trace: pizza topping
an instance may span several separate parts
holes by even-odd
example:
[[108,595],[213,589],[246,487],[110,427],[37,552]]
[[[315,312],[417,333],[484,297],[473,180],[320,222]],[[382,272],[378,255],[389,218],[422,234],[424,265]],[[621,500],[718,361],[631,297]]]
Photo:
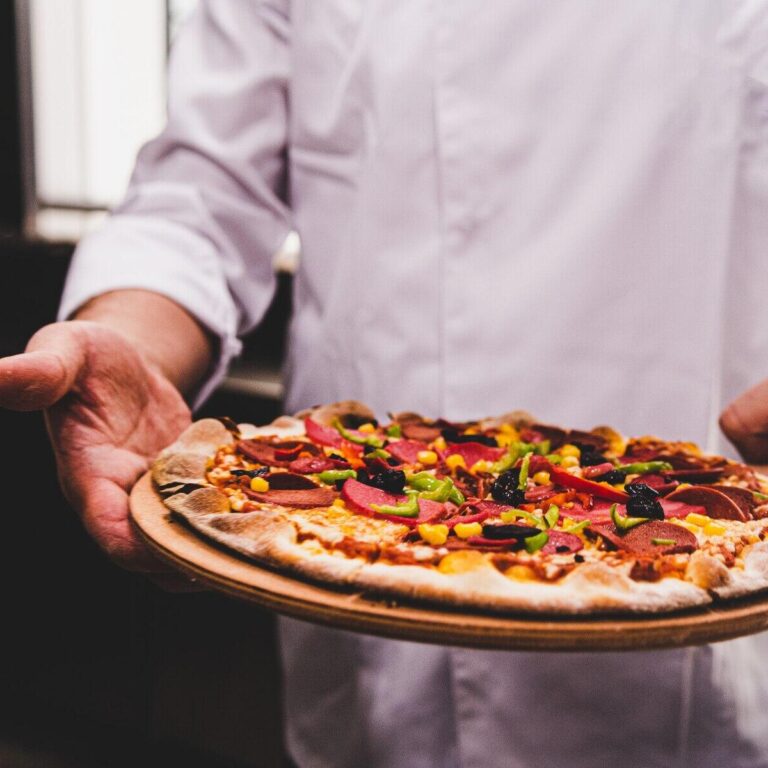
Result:
[[659,519],[663,520],[665,516],[664,511],[658,500],[658,492],[643,483],[637,483],[626,486],[626,490],[630,497],[627,503],[627,514],[632,517],[639,518]]
[[615,468],[617,471],[625,475],[634,474],[646,474],[657,473],[663,471],[672,470],[672,465],[665,461],[649,461],[645,462],[637,462],[626,465],[621,465]]
[[495,501],[517,506],[525,502],[525,492],[521,487],[521,468],[513,468],[502,473],[493,483],[491,487],[491,495]]
[[618,531],[625,532],[641,524],[648,522],[648,517],[637,517],[623,516],[618,513],[617,504],[613,504],[610,511],[611,520]]
[[[631,481],[628,485],[642,483],[648,486],[657,492],[661,496],[665,496],[679,486],[678,480],[668,480],[664,475],[656,473],[652,473],[638,477]],[[616,473],[620,475],[621,473]]]
[[[430,500],[420,499],[414,494],[410,496],[399,494],[391,494],[377,488],[366,485],[354,479],[348,479],[342,488],[342,497],[353,511],[369,516],[383,517],[413,527],[416,523],[432,521],[444,512],[444,505]],[[402,515],[403,507],[406,513],[410,513],[415,507],[416,511],[415,516]],[[397,511],[387,511],[393,509]]]
[[301,474],[314,474],[331,470],[341,470],[349,468],[349,464],[345,459],[329,456],[309,456],[298,458],[290,462],[287,467],[289,471]]
[[550,472],[552,480],[561,486],[588,493],[600,498],[620,503],[626,503],[629,498],[628,494],[617,490],[610,486],[601,484],[597,482],[573,475],[557,467],[553,466]]
[[370,430],[363,430],[359,429],[356,431],[345,428],[339,419],[337,418],[332,421],[332,426],[337,430],[341,437],[356,445],[369,446],[376,448],[382,448],[384,444],[384,440]]
[[322,482],[330,485],[345,481],[345,480],[356,477],[358,473],[354,470],[350,469],[340,470],[330,469],[318,473],[318,479]]
[[[268,489],[279,490],[294,490],[309,489],[318,487],[316,483],[306,476],[288,471],[284,472],[273,472],[265,476],[264,479],[268,484]],[[250,486],[254,490],[259,490],[253,487],[253,481]]]
[[452,479],[448,477],[439,479],[428,472],[424,471],[410,475],[406,475],[406,481],[411,488],[417,491],[422,498],[441,502],[451,501],[459,505],[463,504],[465,500],[462,493],[455,487]]
[[534,536],[526,538],[524,541],[524,547],[529,554],[533,554],[543,548],[549,543],[549,533],[542,531]]
[[[692,532],[678,525],[664,521],[650,520],[627,531],[621,531],[612,525],[593,526],[592,530],[618,549],[637,555],[653,555],[660,554],[664,555],[680,553],[690,553],[698,549],[698,540]],[[674,542],[670,545],[660,545],[652,543],[654,539],[669,539]]]
[[757,494],[745,488],[729,486],[719,484],[712,487],[729,497],[742,511],[750,520],[753,516],[753,512],[758,505],[759,498],[755,498],[763,495]]
[[420,441],[406,439],[389,442],[386,449],[392,456],[402,463],[407,464],[413,464],[417,462],[419,453],[428,449],[428,445]]
[[[297,458],[303,444],[298,441],[276,442],[260,439],[239,440],[236,444],[236,451],[251,461],[268,466],[279,467],[287,467],[293,459]],[[279,450],[284,457],[295,451],[295,455],[290,458],[280,458],[277,454]]]
[[[505,449],[497,447],[492,447],[481,443],[475,440],[461,443],[448,442],[443,456],[456,455],[461,456],[464,460],[466,467],[471,468],[475,466],[479,461],[488,462],[491,464],[499,460],[505,454]],[[477,438],[477,435],[472,435],[471,438]]]
[[528,537],[537,535],[540,531],[535,527],[527,525],[509,524],[488,524],[483,526],[482,531],[484,539],[495,540],[524,539]]
[[551,530],[547,532],[548,538],[541,550],[543,554],[555,554],[574,553],[583,549],[584,543],[582,539],[574,533],[570,533],[566,530]]
[[392,494],[402,494],[406,483],[406,477],[403,471],[379,465],[369,465],[368,469],[361,469],[357,471],[357,480],[362,483],[382,490]]
[[270,489],[264,492],[255,491],[248,488],[243,489],[245,494],[254,501],[304,509],[328,506],[332,504],[335,498],[335,492],[332,488],[318,486],[311,489],[287,490],[274,490]]
[[742,510],[731,498],[713,487],[692,486],[673,491],[667,498],[669,500],[680,501],[685,503],[704,507],[708,515],[713,518],[746,521],[750,519],[749,515]]

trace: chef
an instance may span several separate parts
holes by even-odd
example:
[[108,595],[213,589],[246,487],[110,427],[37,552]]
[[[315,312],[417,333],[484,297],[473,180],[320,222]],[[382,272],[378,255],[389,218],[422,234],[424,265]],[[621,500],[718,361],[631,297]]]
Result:
[[[46,407],[64,484],[90,532],[117,561],[165,578],[127,526],[126,492],[158,448],[172,440],[190,418],[179,391],[199,400],[209,393],[239,349],[238,335],[259,323],[275,290],[270,257],[292,227],[301,234],[302,249],[290,335],[287,410],[353,396],[379,411],[413,410],[459,420],[523,407],[544,421],[583,427],[609,422],[624,431],[698,440],[711,450],[723,450],[717,421],[724,405],[752,386],[725,411],[722,425],[751,462],[768,457],[768,332],[768,1],[519,0],[364,3],[354,0],[203,1],[173,50],[168,125],[141,153],[126,198],[103,229],[77,248],[60,315],[77,319],[41,330],[27,353],[0,363],[0,401],[14,408]],[[281,620],[288,750],[299,768],[567,768],[677,766],[752,768],[768,766],[766,636],[705,648],[619,654],[482,652],[365,637]]]

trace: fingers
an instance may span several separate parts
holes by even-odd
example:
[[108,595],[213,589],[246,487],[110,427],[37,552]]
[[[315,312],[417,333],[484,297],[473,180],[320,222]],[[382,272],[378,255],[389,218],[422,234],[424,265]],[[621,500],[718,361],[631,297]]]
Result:
[[73,386],[84,361],[84,352],[69,324],[60,323],[43,328],[31,339],[26,353],[0,359],[0,407],[24,411],[48,408],[64,396]]
[[755,464],[768,464],[768,379],[744,393],[727,407],[720,417],[720,425],[724,433],[739,451],[747,462]]
[[87,530],[106,554],[118,565],[128,570],[149,575],[177,575],[175,571],[157,559],[143,542],[131,524],[128,509],[128,494],[111,480],[100,479],[90,482],[78,499],[74,500],[81,511],[83,522]]

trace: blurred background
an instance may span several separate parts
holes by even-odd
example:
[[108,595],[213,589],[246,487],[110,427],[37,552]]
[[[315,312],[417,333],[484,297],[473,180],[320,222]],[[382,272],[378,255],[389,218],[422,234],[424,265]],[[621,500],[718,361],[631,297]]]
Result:
[[[60,493],[41,415],[0,412],[5,488],[0,537],[0,764],[5,768],[81,768],[181,762],[185,765],[282,767],[279,673],[273,616],[211,594],[169,595],[111,565],[88,539]],[[6,0],[0,7],[0,253],[5,268],[0,285],[0,356],[19,353],[35,329],[53,320],[70,257],[77,240],[100,223],[123,193],[138,147],[161,129],[164,118],[166,60],[172,42],[197,0]],[[274,259],[280,287],[265,322],[246,340],[243,356],[204,408],[204,415],[234,414],[239,420],[268,421],[280,412],[282,391],[280,372],[298,239],[291,235]]]

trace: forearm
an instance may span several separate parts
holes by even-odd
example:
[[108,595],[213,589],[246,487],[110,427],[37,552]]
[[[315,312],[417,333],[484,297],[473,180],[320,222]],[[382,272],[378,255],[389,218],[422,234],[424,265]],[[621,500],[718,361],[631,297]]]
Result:
[[77,311],[73,319],[97,322],[119,333],[130,341],[148,362],[156,367],[184,394],[194,392],[209,370],[215,351],[215,341],[195,319],[175,302],[157,293],[143,290],[127,289],[103,294],[90,301]]

